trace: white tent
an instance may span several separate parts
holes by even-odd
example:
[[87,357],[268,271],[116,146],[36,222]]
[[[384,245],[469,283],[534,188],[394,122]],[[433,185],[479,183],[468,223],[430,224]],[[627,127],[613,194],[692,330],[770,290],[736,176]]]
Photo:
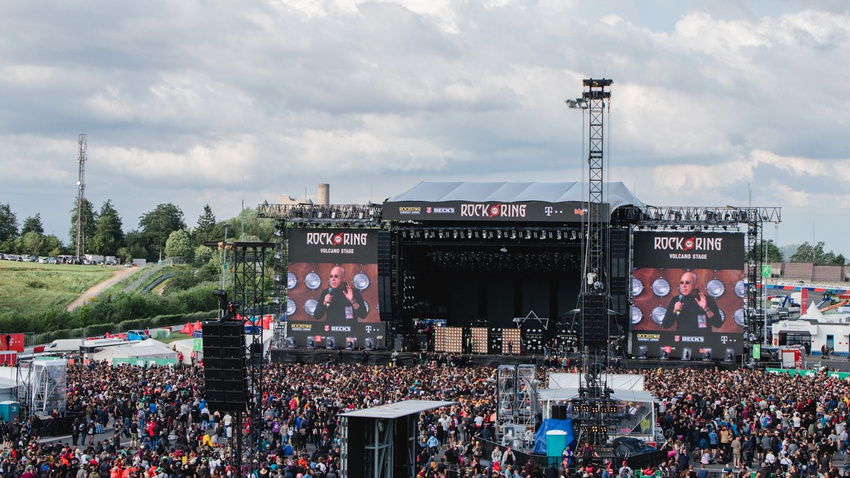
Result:
[[166,345],[154,339],[143,340],[126,345],[109,347],[93,354],[89,357],[91,360],[112,362],[115,359],[125,359],[129,358],[134,359],[177,359],[177,352],[173,350]]

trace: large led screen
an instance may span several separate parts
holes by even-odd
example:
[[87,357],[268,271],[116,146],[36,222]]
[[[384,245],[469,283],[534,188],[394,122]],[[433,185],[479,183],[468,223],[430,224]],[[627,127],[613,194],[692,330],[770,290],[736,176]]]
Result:
[[700,360],[709,357],[713,360],[729,359],[731,354],[738,355],[742,354],[745,319],[744,300],[746,293],[744,278],[744,235],[739,233],[679,232],[636,231],[633,236],[634,266],[632,281],[632,353],[638,357]]
[[378,305],[377,231],[368,231],[353,229],[290,229],[288,242],[289,258],[285,312],[290,343],[298,347],[333,348],[379,348],[384,346],[384,325],[380,320]]

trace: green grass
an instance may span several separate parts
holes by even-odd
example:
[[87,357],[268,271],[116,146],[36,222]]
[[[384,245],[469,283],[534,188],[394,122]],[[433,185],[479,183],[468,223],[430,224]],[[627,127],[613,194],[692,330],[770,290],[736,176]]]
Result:
[[51,264],[6,261],[0,260],[0,314],[12,312],[30,316],[35,312],[65,308],[81,294],[96,284],[112,276],[115,269],[87,265]]

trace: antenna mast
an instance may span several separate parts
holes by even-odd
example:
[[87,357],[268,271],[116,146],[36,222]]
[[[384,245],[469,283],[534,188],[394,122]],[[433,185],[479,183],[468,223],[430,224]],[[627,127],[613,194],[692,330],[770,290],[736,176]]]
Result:
[[79,168],[77,185],[78,187],[76,226],[76,260],[80,260],[85,251],[85,219],[84,215],[85,187],[85,177],[84,179],[85,164],[87,157],[87,134],[80,134],[78,140],[79,145],[78,156],[78,168]]

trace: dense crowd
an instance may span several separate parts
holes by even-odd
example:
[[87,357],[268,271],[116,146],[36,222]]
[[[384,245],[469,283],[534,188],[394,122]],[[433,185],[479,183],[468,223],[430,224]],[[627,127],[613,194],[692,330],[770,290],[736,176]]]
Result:
[[[0,471],[6,477],[164,478],[169,477],[340,477],[339,413],[409,399],[457,401],[457,406],[420,413],[416,471],[421,477],[612,477],[630,478],[638,474],[706,478],[704,466],[720,463],[729,475],[757,469],[758,477],[801,478],[844,475],[850,468],[847,426],[850,384],[828,376],[796,377],[743,369],[730,371],[681,368],[646,371],[646,387],[657,396],[657,419],[665,438],[658,443],[669,459],[659,466],[639,471],[600,459],[580,446],[558,466],[543,470],[523,460],[521,454],[505,447],[493,447],[496,398],[495,368],[454,363],[451,356],[410,367],[374,366],[358,364],[269,364],[263,371],[262,422],[237,424],[237,418],[205,407],[202,366],[144,367],[98,363],[69,367],[67,379],[67,412],[78,415],[69,440],[48,444],[38,439],[43,424],[35,420],[2,424],[0,431],[4,443]],[[260,436],[261,452],[236,459],[235,437],[242,435]],[[566,371],[560,366],[539,368],[541,382],[545,387],[547,371]],[[832,467],[835,459],[846,460],[842,470]]]

